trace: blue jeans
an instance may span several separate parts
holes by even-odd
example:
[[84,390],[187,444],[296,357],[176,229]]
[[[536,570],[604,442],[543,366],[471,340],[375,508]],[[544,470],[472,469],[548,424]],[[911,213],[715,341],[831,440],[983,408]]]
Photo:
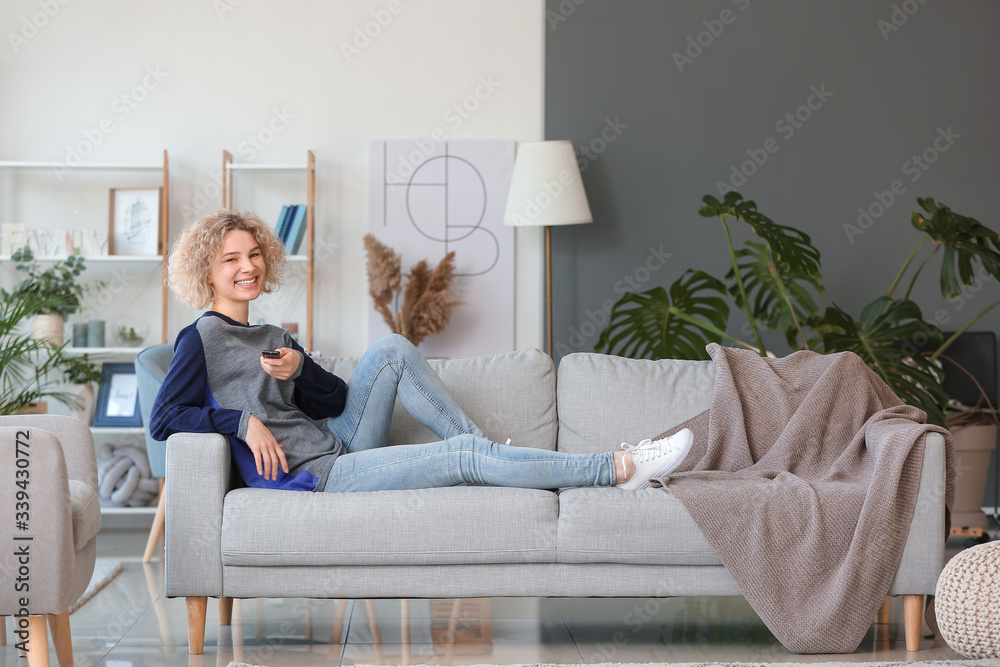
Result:
[[[337,457],[323,491],[335,492],[430,488],[468,483],[542,489],[577,486],[612,485],[616,482],[612,452],[588,455],[569,454],[533,448],[503,445],[490,441],[460,407],[420,352],[402,336],[391,334],[380,338],[366,351],[349,382],[346,406],[342,414],[329,420],[325,427],[344,442],[346,452]],[[396,396],[410,414],[442,440],[424,444],[386,446]]]

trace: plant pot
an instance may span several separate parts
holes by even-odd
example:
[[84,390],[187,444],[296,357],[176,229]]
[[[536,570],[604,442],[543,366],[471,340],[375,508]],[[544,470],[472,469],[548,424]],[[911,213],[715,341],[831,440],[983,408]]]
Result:
[[64,330],[64,321],[60,315],[46,314],[38,314],[33,318],[32,325],[32,337],[38,340],[48,340],[53,345],[57,347],[63,344]]
[[47,414],[47,403],[45,401],[33,403],[18,411],[18,414],[26,415],[39,414]]
[[955,501],[952,510],[951,524],[955,527],[986,527],[989,523],[982,509],[986,482],[990,468],[990,456],[996,445],[998,428],[995,424],[958,426],[952,429],[955,457],[956,483]]
[[93,418],[96,406],[96,397],[93,385],[74,384],[69,386],[67,390],[73,397],[75,405],[70,407],[69,414],[85,423],[88,427],[92,425]]

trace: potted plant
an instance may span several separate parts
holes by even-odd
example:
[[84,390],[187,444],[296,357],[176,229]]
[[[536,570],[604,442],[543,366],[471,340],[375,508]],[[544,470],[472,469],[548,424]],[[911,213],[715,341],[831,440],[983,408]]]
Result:
[[70,314],[78,311],[85,289],[76,279],[85,268],[83,257],[74,255],[43,270],[35,260],[29,247],[25,247],[12,253],[11,260],[19,262],[15,268],[28,276],[15,285],[9,293],[5,290],[0,290],[3,295],[18,299],[25,299],[30,296],[39,297],[37,309],[33,314],[32,332],[35,337],[49,340],[56,346],[62,345],[64,323]]
[[[906,402],[926,411],[929,422],[945,426],[948,396],[943,387],[943,373],[938,360],[959,335],[1000,302],[989,305],[946,341],[937,325],[924,319],[920,307],[909,298],[914,284],[932,255],[943,251],[940,281],[942,295],[951,299],[962,295],[963,286],[973,286],[977,270],[1000,279],[1000,236],[974,219],[957,214],[932,199],[917,199],[923,211],[912,215],[912,226],[924,233],[886,292],[864,307],[857,319],[833,303],[821,314],[814,295],[824,293],[820,270],[820,255],[808,235],[792,227],[779,225],[757,210],[755,203],[730,190],[722,201],[710,195],[703,198],[702,217],[718,219],[725,231],[731,267],[723,281],[702,271],[687,271],[668,289],[657,287],[641,293],[626,293],[613,307],[608,323],[595,348],[599,352],[646,358],[706,358],[705,345],[722,340],[767,354],[759,326],[783,332],[793,350],[811,349],[820,353],[854,351]],[[740,340],[726,332],[730,300],[746,313],[753,342]],[[748,241],[742,249],[734,248],[728,221],[746,223],[761,241]],[[893,296],[926,242],[933,242],[928,254],[912,272],[903,297]]]
[[88,355],[84,354],[79,356],[68,356],[61,365],[64,381],[70,385],[69,393],[72,397],[72,404],[68,404],[70,409],[70,415],[79,419],[89,426],[92,425],[96,402],[95,384],[101,383],[102,375],[100,367],[89,359]]
[[49,340],[35,338],[25,331],[28,319],[41,308],[50,307],[51,303],[33,293],[16,299],[7,293],[0,293],[0,415],[17,414],[28,410],[39,411],[44,399],[51,398],[66,403],[73,399],[65,392],[57,391],[54,373],[64,361],[63,346],[54,347]]

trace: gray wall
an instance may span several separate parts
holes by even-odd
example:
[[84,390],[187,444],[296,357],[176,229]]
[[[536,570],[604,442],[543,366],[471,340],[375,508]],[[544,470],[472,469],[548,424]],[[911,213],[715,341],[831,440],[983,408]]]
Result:
[[[650,0],[548,0],[546,42],[546,139],[571,139],[577,148],[595,223],[553,229],[554,356],[593,348],[611,305],[627,287],[626,276],[640,290],[671,284],[687,268],[700,268],[722,278],[730,265],[720,224],[696,215],[702,195],[712,193],[754,154],[767,160],[737,189],[774,220],[803,229],[821,252],[826,293],[820,304],[834,302],[857,316],[864,304],[886,291],[899,267],[922,236],[909,225],[918,197],[932,197],[998,231],[1000,222],[988,198],[1000,180],[1000,3],[983,1],[856,0],[832,2],[736,0],[654,2]],[[936,316],[941,329],[955,330],[1000,297],[995,281],[979,285],[971,298],[949,303],[939,295],[936,256],[912,293],[928,320]],[[895,180],[900,196],[863,231],[858,225],[858,207],[870,208]],[[809,103],[815,89],[832,93],[823,103],[815,96],[799,128],[782,119]],[[745,318],[733,312],[728,331],[751,341]],[[1000,322],[1000,307],[979,321],[974,328],[997,331]],[[769,334],[764,342],[780,355],[789,352],[782,335]],[[925,152],[936,161],[922,170],[910,161]],[[656,256],[661,248],[672,256],[661,264]],[[991,506],[995,481],[991,479],[986,495]],[[844,224],[856,226],[849,237]],[[738,243],[749,236],[740,229]]]
[[[734,0],[652,2],[648,0],[548,0],[546,43],[546,139],[572,139],[585,165],[583,175],[595,223],[553,229],[554,333],[557,355],[594,348],[607,303],[620,297],[625,275],[642,289],[671,284],[686,268],[701,268],[722,278],[729,264],[720,224],[696,215],[703,194],[718,194],[717,181],[724,181],[770,138],[777,147],[738,190],[774,220],[806,230],[821,252],[826,292],[820,305],[833,301],[853,313],[885,290],[920,236],[909,224],[918,197],[933,197],[997,230],[1000,223],[988,199],[1000,177],[1000,80],[1000,3],[981,1],[856,0],[833,2]],[[1000,296],[992,282],[963,305],[942,300],[937,287],[938,262],[934,259],[913,294],[927,317],[940,310],[942,329],[954,329]],[[902,193],[871,226],[849,240],[844,224],[857,224],[859,206],[867,208],[895,181]],[[923,172],[906,163],[927,149],[933,158],[935,141],[946,150]],[[657,271],[645,270],[652,246],[672,255]],[[679,68],[675,54],[689,49],[689,38],[706,44]],[[810,117],[797,129],[781,119],[797,111]],[[1000,307],[975,327],[997,330]],[[788,352],[780,334],[764,338],[777,353]],[[734,312],[728,327],[733,334],[745,328],[745,318]],[[813,110],[801,109],[816,89],[832,93],[825,101],[812,97]],[[937,138],[950,131],[949,142]]]

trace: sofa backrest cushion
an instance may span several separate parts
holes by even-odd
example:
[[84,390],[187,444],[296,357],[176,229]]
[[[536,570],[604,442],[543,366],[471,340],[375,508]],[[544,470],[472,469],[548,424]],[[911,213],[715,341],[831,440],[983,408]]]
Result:
[[[451,360],[429,359],[430,364],[451,391],[459,404],[488,437],[503,444],[510,437],[511,444],[554,450],[556,445],[557,421],[555,399],[555,367],[550,357],[535,348],[507,353]],[[397,398],[388,444],[422,443],[439,439],[409,415]],[[358,362],[357,358],[320,357],[315,360],[323,367],[348,382]]]
[[572,453],[592,453],[617,449],[621,442],[636,443],[643,439],[651,438],[707,409],[710,405],[715,375],[715,366],[713,361],[663,360],[641,360],[591,353],[576,353],[562,357],[558,368],[557,395],[559,423],[558,450]]

